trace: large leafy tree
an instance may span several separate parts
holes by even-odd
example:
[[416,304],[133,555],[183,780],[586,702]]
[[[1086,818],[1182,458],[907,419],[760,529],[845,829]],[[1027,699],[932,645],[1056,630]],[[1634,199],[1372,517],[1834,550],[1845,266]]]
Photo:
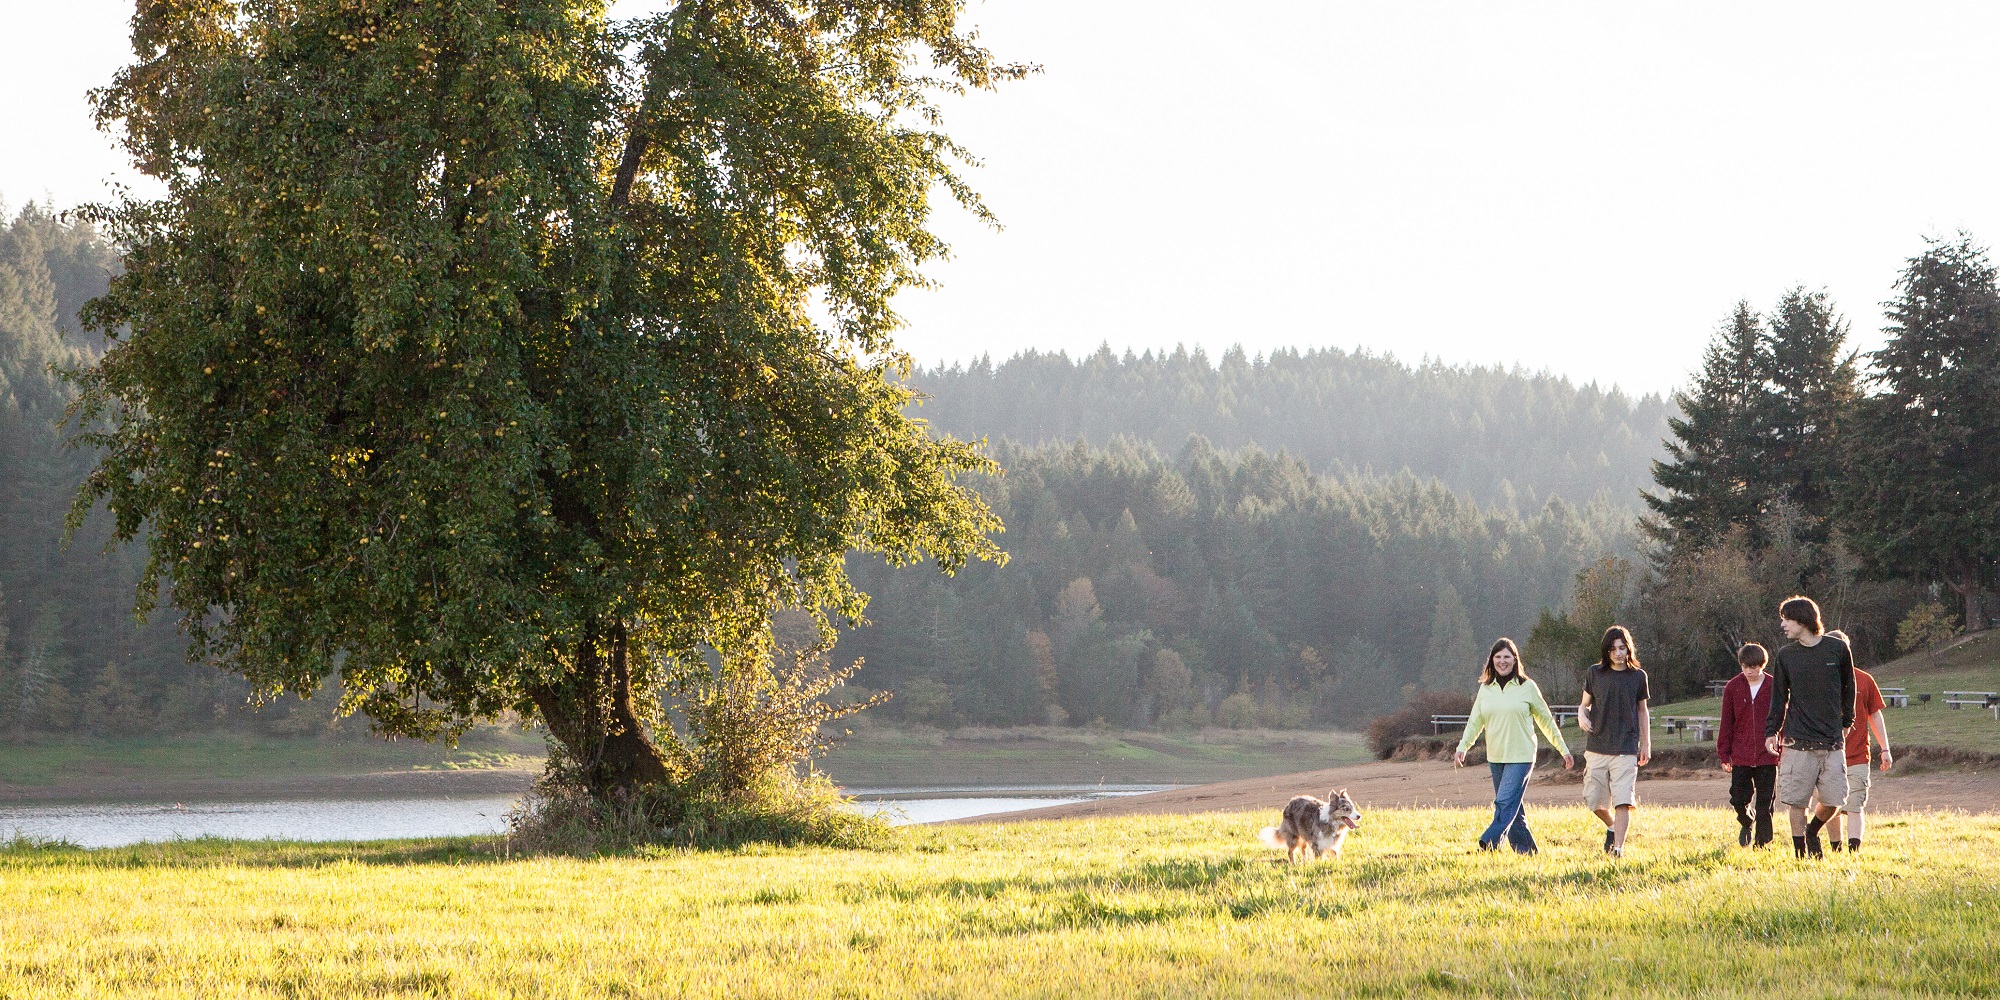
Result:
[[684,778],[705,759],[702,741],[730,738],[716,699],[768,697],[769,615],[783,606],[807,609],[825,629],[864,606],[842,569],[850,548],[953,567],[999,553],[987,537],[998,522],[954,477],[987,461],[906,416],[891,297],[945,249],[925,227],[937,190],[984,214],[954,170],[960,152],[938,128],[934,94],[1018,76],[972,42],[956,0],[682,0],[637,23],[609,23],[591,0],[142,0],[132,26],[136,60],[98,95],[98,114],[167,193],[100,210],[128,266],[90,316],[116,342],[83,377],[86,423],[103,456],[78,505],[106,502],[128,540],[149,526],[150,571],[186,616],[194,654],[241,673],[265,693],[311,693],[338,676],[346,703],[389,734],[436,738],[509,708],[544,720],[562,756],[595,794]]
[[1870,355],[1878,391],[1864,401],[1849,461],[1848,485],[1841,495],[1846,531],[1877,572],[1944,581],[1961,597],[1967,630],[1985,628],[1982,588],[1992,585],[1995,558],[2000,555],[2000,290],[1986,252],[1966,237],[1935,242],[1907,264],[1887,309],[1887,344]]

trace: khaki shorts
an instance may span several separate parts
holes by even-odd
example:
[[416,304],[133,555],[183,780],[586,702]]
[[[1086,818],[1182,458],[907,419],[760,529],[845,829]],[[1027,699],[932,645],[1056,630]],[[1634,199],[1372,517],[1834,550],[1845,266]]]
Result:
[[1847,787],[1846,797],[1841,807],[1842,811],[1850,813],[1859,813],[1864,810],[1868,800],[1872,780],[1870,764],[1865,763],[1847,765],[1845,771]]
[[1778,765],[1777,778],[1777,799],[1788,807],[1806,808],[1816,789],[1823,804],[1836,804],[1845,801],[1848,791],[1845,764],[1845,752],[1843,748],[1822,751],[1786,748]]
[[1636,806],[1637,756],[1600,754],[1586,751],[1585,756],[1584,799],[1587,807],[1593,811],[1618,806]]

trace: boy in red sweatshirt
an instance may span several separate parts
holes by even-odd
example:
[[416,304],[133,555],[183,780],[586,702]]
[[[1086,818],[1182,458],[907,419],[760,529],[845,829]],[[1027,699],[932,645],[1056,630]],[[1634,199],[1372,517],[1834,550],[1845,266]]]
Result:
[[[1768,845],[1774,837],[1772,814],[1778,757],[1768,752],[1763,735],[1773,687],[1765,673],[1769,653],[1760,644],[1750,643],[1738,650],[1739,675],[1729,681],[1723,690],[1717,752],[1722,768],[1731,775],[1730,802],[1740,822],[1739,846],[1751,846],[1753,841],[1758,848]],[[1754,805],[1754,816],[1745,808]]]

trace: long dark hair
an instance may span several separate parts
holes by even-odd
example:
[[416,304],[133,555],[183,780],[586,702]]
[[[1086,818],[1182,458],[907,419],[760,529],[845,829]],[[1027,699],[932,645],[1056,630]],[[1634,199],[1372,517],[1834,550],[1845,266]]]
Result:
[[1625,626],[1613,624],[1604,632],[1601,641],[1599,664],[1608,669],[1612,668],[1612,649],[1614,641],[1623,638],[1628,651],[1627,665],[1632,668],[1641,668],[1640,660],[1631,634]]
[[[1502,686],[1509,681],[1526,681],[1525,664],[1514,641],[1506,637],[1501,637],[1491,646],[1478,681],[1483,685],[1497,683]],[[1512,652],[1515,662],[1515,669],[1507,676],[1499,675],[1494,666],[1494,657],[1503,650]]]

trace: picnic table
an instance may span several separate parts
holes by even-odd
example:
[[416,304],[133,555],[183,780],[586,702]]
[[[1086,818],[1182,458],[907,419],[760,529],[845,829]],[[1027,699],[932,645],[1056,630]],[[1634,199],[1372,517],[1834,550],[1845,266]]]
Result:
[[1690,730],[1697,740],[1706,740],[1714,739],[1719,729],[1719,717],[1693,716],[1660,716],[1659,721],[1668,733],[1680,733],[1684,740]]
[[1968,704],[1987,709],[1992,712],[1996,721],[2000,721],[2000,692],[1986,691],[1944,691],[1945,703],[1955,710]]
[[1729,678],[1728,679],[1712,680],[1706,682],[1707,689],[1711,695],[1720,696],[1729,682]]
[[1452,729],[1463,729],[1469,721],[1470,715],[1433,714],[1430,718],[1434,736]]
[[1559,727],[1564,724],[1565,720],[1574,721],[1579,718],[1580,706],[1576,705],[1551,705],[1550,710],[1556,723]]
[[1909,695],[1904,687],[1878,687],[1887,707],[1907,708],[1909,701]]

